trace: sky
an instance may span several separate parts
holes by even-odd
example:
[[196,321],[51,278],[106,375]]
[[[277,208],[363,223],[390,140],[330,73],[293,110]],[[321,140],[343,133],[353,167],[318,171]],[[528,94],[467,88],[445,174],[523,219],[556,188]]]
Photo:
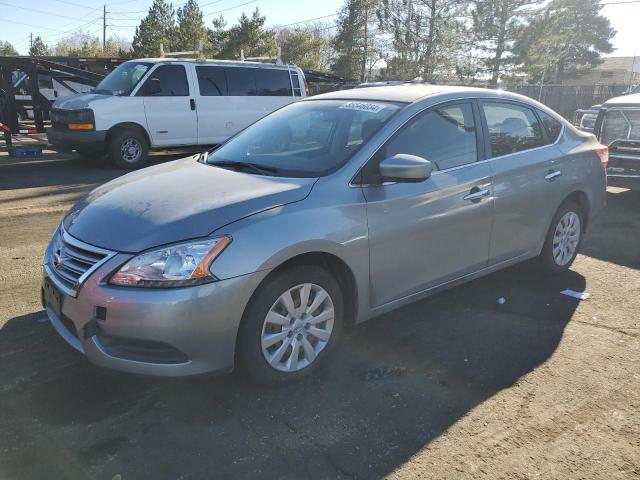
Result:
[[[21,54],[27,54],[29,46],[29,35],[41,36],[46,44],[54,45],[58,39],[80,28],[102,38],[102,17],[104,0],[32,0],[26,3],[15,0],[0,0],[0,40],[11,42]],[[242,12],[251,13],[257,6],[267,18],[267,26],[284,25],[325,16],[319,21],[332,22],[343,0],[198,0],[205,15],[205,22],[210,26],[213,18],[223,15],[229,24],[233,24]],[[640,55],[640,30],[637,23],[640,18],[640,0],[603,0],[602,3],[629,2],[612,4],[604,7],[601,13],[608,17],[618,33],[613,40],[616,50],[610,55],[623,56]],[[106,2],[107,14],[107,36],[116,35],[131,39],[140,19],[145,16],[153,0],[115,0]],[[184,0],[172,1],[176,8],[184,4]]]

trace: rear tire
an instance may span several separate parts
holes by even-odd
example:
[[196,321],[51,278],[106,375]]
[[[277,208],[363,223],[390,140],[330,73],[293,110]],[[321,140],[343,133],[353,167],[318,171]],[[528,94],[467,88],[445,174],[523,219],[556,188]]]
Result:
[[108,143],[109,156],[112,163],[117,167],[129,170],[139,169],[145,166],[147,162],[149,146],[146,137],[138,130],[128,128],[116,130],[111,136]]
[[541,253],[539,257],[539,262],[544,271],[551,273],[560,273],[569,269],[574,261],[576,257],[581,244],[584,228],[584,220],[581,208],[576,202],[569,200],[563,203],[559,208],[554,217],[550,227]]
[[334,351],[341,336],[344,314],[344,302],[340,288],[334,277],[321,267],[313,265],[303,265],[289,268],[268,279],[255,293],[246,310],[238,334],[237,357],[240,368],[256,382],[273,386],[294,382],[313,373],[326,366],[327,361]]

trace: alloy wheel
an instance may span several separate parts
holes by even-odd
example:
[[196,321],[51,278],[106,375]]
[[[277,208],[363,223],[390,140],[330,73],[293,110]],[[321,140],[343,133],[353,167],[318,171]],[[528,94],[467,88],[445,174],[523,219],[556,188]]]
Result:
[[334,323],[334,303],[326,290],[318,285],[305,283],[293,287],[282,293],[271,307],[264,320],[261,335],[261,344],[263,356],[272,368],[284,372],[295,372],[307,367],[317,359],[319,353],[327,346],[332,334]]
[[580,218],[578,214],[574,212],[566,212],[560,219],[555,230],[553,240],[553,247],[552,252],[555,263],[559,266],[563,266],[569,263],[573,258],[578,247],[581,233],[581,229]]

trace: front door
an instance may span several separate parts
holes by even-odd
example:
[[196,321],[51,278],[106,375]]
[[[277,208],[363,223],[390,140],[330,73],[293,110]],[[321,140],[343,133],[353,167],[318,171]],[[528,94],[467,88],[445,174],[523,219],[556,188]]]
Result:
[[[493,213],[492,174],[488,162],[478,162],[482,148],[477,139],[477,115],[471,102],[443,104],[416,116],[398,131],[364,168],[362,174],[363,192],[366,198],[370,248],[370,277],[373,307],[377,307],[463,276],[481,269],[487,265]],[[398,153],[416,155],[431,161],[435,170],[429,179],[420,183],[385,183],[383,178],[375,178],[380,160]]]
[[[177,64],[168,64],[159,66],[151,72],[137,94],[144,96],[144,107],[148,130],[153,146],[164,146],[193,145],[197,144],[197,118],[195,100],[191,91],[185,66]],[[147,86],[153,79],[158,79],[160,84],[160,91],[151,91]]]

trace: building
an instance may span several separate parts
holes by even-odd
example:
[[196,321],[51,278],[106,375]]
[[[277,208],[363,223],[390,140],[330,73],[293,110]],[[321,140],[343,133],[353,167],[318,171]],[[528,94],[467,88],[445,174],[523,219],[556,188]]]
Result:
[[569,85],[634,85],[640,83],[640,56],[626,57],[602,57],[603,62],[591,69],[564,80],[562,84]]

